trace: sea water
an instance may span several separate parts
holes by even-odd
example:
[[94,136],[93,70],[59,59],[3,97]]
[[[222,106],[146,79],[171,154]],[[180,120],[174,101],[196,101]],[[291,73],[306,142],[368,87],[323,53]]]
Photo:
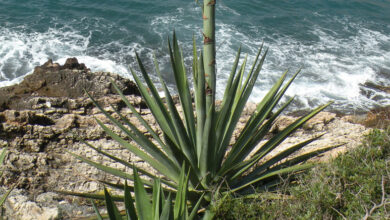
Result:
[[[288,69],[291,75],[302,68],[301,72],[287,93],[287,97],[296,96],[293,108],[298,109],[312,108],[334,99],[333,109],[345,112],[352,113],[390,104],[390,95],[375,88],[364,86],[365,82],[372,82],[378,85],[390,86],[390,0],[384,0],[247,0],[243,1],[231,0],[218,0],[216,14],[218,97],[222,95],[236,52],[240,45],[250,64],[263,41],[269,52],[250,100],[255,102],[259,101],[283,72]],[[62,65],[67,57],[76,57],[94,71],[110,71],[131,78],[129,67],[136,69],[135,52],[139,53],[149,72],[156,80],[152,58],[155,52],[165,79],[174,91],[167,49],[167,39],[175,29],[191,76],[192,40],[194,35],[200,49],[202,37],[201,8],[192,0],[168,0],[164,1],[148,0],[55,0],[0,0],[0,87],[14,84],[21,81],[25,75],[32,73],[34,67],[42,64],[50,58]]]

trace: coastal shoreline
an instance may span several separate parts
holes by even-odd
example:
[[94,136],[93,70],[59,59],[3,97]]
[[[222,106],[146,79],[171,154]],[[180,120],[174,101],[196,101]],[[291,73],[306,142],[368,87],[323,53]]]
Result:
[[[35,68],[34,73],[25,78],[23,82],[15,86],[0,88],[0,148],[6,147],[10,150],[6,160],[4,173],[0,180],[3,191],[11,186],[15,182],[20,182],[11,194],[5,206],[7,215],[14,219],[48,219],[62,216],[66,219],[71,217],[93,215],[93,210],[88,201],[75,197],[56,194],[55,191],[96,192],[102,189],[102,185],[97,180],[116,182],[120,179],[108,175],[72,157],[67,151],[88,157],[95,161],[131,172],[122,165],[108,160],[86,146],[76,139],[82,139],[102,149],[148,169],[147,164],[126,150],[122,149],[119,145],[105,134],[95,121],[96,117],[120,135],[119,130],[110,124],[109,120],[95,107],[90,99],[85,96],[84,88],[114,117],[118,117],[111,107],[116,108],[132,122],[137,123],[136,119],[126,107],[120,97],[116,95],[109,80],[114,80],[124,92],[126,96],[146,120],[151,124],[153,129],[158,130],[158,126],[141,97],[137,88],[134,83],[115,74],[99,72],[94,74],[84,65],[78,63],[77,59],[71,58],[62,66],[49,61],[43,65]],[[338,145],[343,145],[324,155],[320,155],[317,159],[325,160],[359,144],[363,137],[371,129],[358,123],[366,121],[362,116],[357,117],[349,115],[342,116],[329,112],[322,112],[284,141],[276,151],[280,151],[293,144],[320,134],[325,134],[322,138],[303,149],[300,153],[308,152],[315,149]],[[280,117],[272,129],[274,133],[280,131],[298,117],[287,114]],[[242,128],[255,108],[255,104],[249,103],[243,113],[234,136]]]

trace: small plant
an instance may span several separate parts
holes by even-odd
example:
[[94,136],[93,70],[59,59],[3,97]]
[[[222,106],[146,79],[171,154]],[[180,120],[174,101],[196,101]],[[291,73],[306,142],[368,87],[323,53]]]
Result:
[[[2,150],[0,154],[0,165],[4,165],[3,164],[7,151],[7,149],[6,148],[2,149]],[[6,199],[9,195],[11,191],[10,189],[8,192],[3,195],[0,199],[0,207],[2,207],[4,202],[5,202]],[[1,169],[0,171],[0,175],[1,177],[3,172]]]
[[[199,200],[192,209],[193,210],[189,213],[189,208],[187,204],[187,196],[188,178],[183,167],[181,171],[179,185],[177,189],[176,198],[172,202],[172,194],[170,191],[166,197],[166,195],[159,179],[155,179],[153,185],[152,198],[148,195],[143,183],[137,172],[136,168],[134,168],[134,188],[133,188],[135,199],[135,204],[130,192],[131,190],[126,181],[124,187],[124,194],[123,199],[125,206],[125,213],[123,214],[119,211],[112,198],[112,197],[106,188],[104,188],[104,193],[108,217],[111,220],[126,219],[142,219],[149,220],[147,219],[164,220],[191,220],[197,218],[197,213],[202,197]],[[93,202],[94,209],[99,219],[104,219],[98,210],[95,203]]]
[[[4,213],[3,205],[6,200],[15,186],[18,184],[16,183],[17,184],[12,185],[11,189],[8,190],[0,199],[0,207],[1,211],[0,215],[0,219],[4,219],[2,217]],[[3,148],[0,154],[0,165],[1,165],[0,175],[1,177],[3,173],[2,166],[4,162],[7,152],[7,148]]]
[[[295,74],[284,84],[288,71],[284,73],[259,104],[234,143],[230,145],[234,131],[258,77],[265,59],[267,52],[261,47],[251,68],[247,71],[246,66],[247,58],[240,63],[241,50],[239,49],[224,93],[222,104],[216,106],[215,97],[216,92],[215,45],[215,0],[204,0],[202,8],[203,30],[203,50],[199,55],[194,39],[193,46],[193,57],[192,74],[194,97],[191,95],[189,82],[180,48],[174,32],[173,40],[168,42],[168,49],[182,112],[179,112],[165,83],[162,79],[157,60],[154,59],[155,69],[165,94],[165,100],[160,96],[156,87],[150,78],[137,54],[136,58],[146,86],[136,73],[131,69],[132,74],[147,105],[151,111],[162,132],[161,136],[145,121],[116,86],[118,94],[150,134],[152,138],[146,136],[120,112],[116,111],[121,120],[117,120],[107,112],[90,96],[95,105],[104,113],[106,117],[131,139],[139,145],[137,147],[122,138],[97,119],[98,124],[103,128],[105,132],[124,147],[145,161],[160,174],[164,176],[161,180],[163,186],[175,189],[179,188],[181,167],[186,164],[191,172],[188,177],[189,199],[194,204],[203,194],[205,199],[204,206],[208,204],[227,192],[233,192],[241,195],[251,193],[256,189],[268,190],[278,185],[280,175],[296,172],[310,168],[313,164],[303,162],[334,147],[329,147],[295,157],[289,157],[306,145],[320,137],[315,137],[291,147],[270,157],[270,153],[277,147],[290,135],[307,121],[325,108],[328,104],[319,107],[297,120],[274,136],[257,149],[257,146],[269,132],[276,119],[293,100],[289,100],[278,109],[279,102],[299,72]],[[78,155],[73,155],[81,160],[103,171],[122,178],[133,180],[132,176],[117,169],[102,165]],[[100,153],[128,167],[133,166],[126,161],[102,151],[87,143],[88,146]],[[150,172],[138,167],[139,172],[152,179],[157,178]],[[151,188],[154,184],[147,180],[142,180],[143,184]]]

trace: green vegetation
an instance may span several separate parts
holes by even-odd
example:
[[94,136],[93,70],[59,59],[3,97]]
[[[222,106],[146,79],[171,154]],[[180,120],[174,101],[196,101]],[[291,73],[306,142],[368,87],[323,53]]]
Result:
[[[181,171],[179,185],[174,204],[172,201],[170,192],[166,198],[166,193],[162,187],[159,179],[155,179],[154,182],[152,194],[152,198],[148,195],[140,178],[136,169],[134,167],[134,187],[133,189],[135,197],[135,206],[133,205],[134,201],[131,195],[130,190],[131,190],[126,181],[124,187],[124,194],[125,214],[123,214],[119,211],[107,189],[104,190],[108,218],[113,220],[118,219],[137,219],[151,219],[160,220],[158,219],[167,220],[174,219],[189,220],[194,219],[197,215],[197,211],[202,199],[201,197],[196,205],[195,205],[190,213],[187,203],[187,192],[188,178],[183,167]],[[104,218],[99,212],[94,201],[93,203],[94,208],[99,220]]]
[[362,145],[339,156],[328,163],[321,164],[309,172],[302,174],[295,178],[295,184],[287,184],[278,190],[279,193],[285,195],[275,199],[270,199],[261,194],[246,199],[230,196],[223,200],[219,201],[219,205],[215,206],[217,219],[338,219],[390,219],[390,128],[384,131],[375,130],[370,133]]
[[[203,197],[202,208],[206,209],[206,219],[210,216],[209,204],[230,193],[244,195],[253,193],[255,188],[265,190],[276,187],[280,182],[279,176],[298,172],[313,167],[314,163],[303,163],[309,159],[334,147],[329,147],[302,155],[290,157],[296,152],[306,145],[319,138],[318,136],[292,146],[272,156],[269,156],[284,140],[307,121],[330,104],[323,105],[303,116],[269,139],[261,147],[256,148],[269,132],[275,120],[293,100],[292,98],[283,104],[279,103],[285,93],[299,72],[295,73],[286,83],[287,71],[280,77],[261,101],[232,145],[233,133],[259,75],[267,53],[261,46],[252,66],[248,72],[246,68],[247,58],[240,62],[241,48],[237,53],[221,104],[217,106],[215,101],[216,87],[215,64],[215,0],[204,0],[202,8],[203,28],[203,50],[199,54],[194,40],[193,44],[192,87],[194,92],[192,96],[182,53],[174,32],[172,41],[168,40],[168,49],[180,103],[181,113],[174,102],[171,94],[162,78],[157,60],[154,59],[155,69],[165,94],[164,100],[159,94],[157,88],[150,78],[137,54],[136,56],[143,79],[142,81],[132,68],[132,74],[144,99],[160,128],[162,135],[157,131],[152,129],[116,86],[115,86],[123,101],[150,134],[146,135],[117,110],[118,120],[105,110],[90,96],[94,103],[112,123],[138,145],[133,145],[114,132],[99,120],[96,121],[110,137],[149,164],[152,169],[164,177],[159,180],[164,188],[174,189],[174,194],[180,187],[181,168],[189,169],[188,181],[189,201],[193,205]],[[118,169],[102,165],[82,156],[72,154],[77,158],[103,171],[127,180],[134,180],[133,176]],[[153,188],[153,182],[149,179],[158,179],[154,172],[137,167],[138,171],[143,175],[142,182],[146,187]],[[134,166],[125,159],[118,158],[87,143],[86,145],[105,156],[128,167]],[[111,187],[123,189],[119,184],[106,183]],[[83,196],[98,197],[84,194]]]
[[[15,183],[1,198],[0,196],[0,211],[1,209],[0,215],[0,219],[3,219],[4,212],[3,205],[6,200],[13,189],[16,185]],[[1,168],[0,172],[0,176],[2,176],[3,172],[2,167],[4,161],[7,153],[7,148],[3,148],[1,151],[0,156],[0,168]]]
[[[7,151],[7,149],[6,148],[2,149],[2,150],[0,154],[0,163],[1,167],[2,167]],[[0,199],[0,206],[1,208],[3,204],[11,191],[10,189],[8,192],[3,195]],[[4,170],[0,170],[0,176],[2,175],[3,171]]]

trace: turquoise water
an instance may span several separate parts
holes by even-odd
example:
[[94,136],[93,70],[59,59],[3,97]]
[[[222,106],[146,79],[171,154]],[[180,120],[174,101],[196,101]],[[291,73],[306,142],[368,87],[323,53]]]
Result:
[[[292,0],[264,1],[254,0],[241,1],[227,0],[217,2],[217,48],[218,88],[222,92],[237,49],[241,44],[250,61],[263,41],[270,50],[261,76],[251,97],[252,101],[259,101],[266,91],[282,72],[288,69],[293,73],[303,66],[302,73],[288,92],[290,96],[297,95],[295,106],[301,108],[312,107],[330,100],[336,100],[333,108],[347,112],[359,111],[390,104],[389,95],[361,85],[368,81],[383,85],[390,85],[390,1],[378,0]],[[200,46],[201,40],[201,11],[192,0],[170,0],[166,1],[138,0],[110,0],[104,1],[82,0],[56,0],[0,0],[0,86],[10,85],[18,82],[26,75],[33,71],[34,66],[42,64],[50,58],[62,64],[67,57],[76,57],[94,71],[108,71],[118,73],[126,77],[130,77],[128,66],[136,67],[134,57],[135,50],[140,53],[147,66],[152,66],[152,52],[156,53],[166,79],[172,83],[169,69],[166,44],[167,38],[175,28],[181,43],[187,63],[191,64],[191,41],[194,34]]]

